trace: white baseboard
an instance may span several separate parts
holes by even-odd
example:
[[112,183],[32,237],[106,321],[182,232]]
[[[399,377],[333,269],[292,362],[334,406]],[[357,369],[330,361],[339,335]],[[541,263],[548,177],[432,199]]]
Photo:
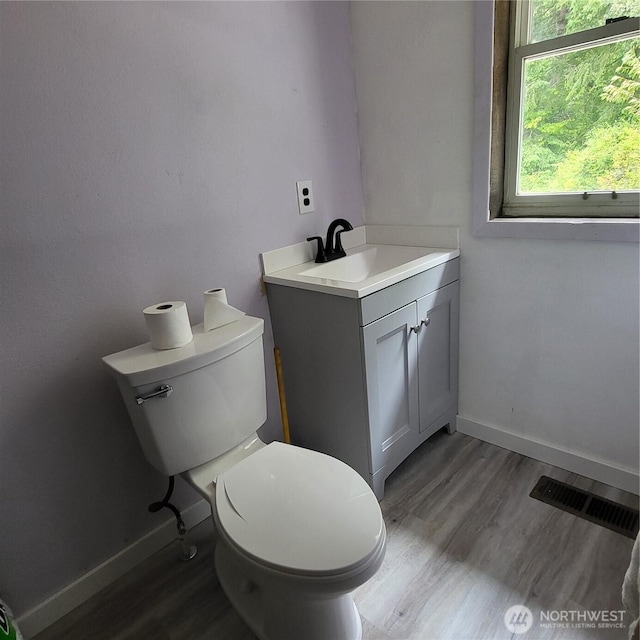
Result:
[[635,470],[614,465],[607,461],[594,459],[578,453],[561,449],[549,444],[504,431],[498,427],[486,424],[458,415],[457,420],[457,430],[463,433],[495,445],[578,474],[637,495],[639,490],[640,478]]
[[[175,520],[173,517],[59,591],[18,618],[17,623],[25,639],[29,639],[58,620],[97,593],[106,586],[120,577],[177,538]],[[183,511],[182,516],[188,530],[211,515],[211,507],[203,498]]]

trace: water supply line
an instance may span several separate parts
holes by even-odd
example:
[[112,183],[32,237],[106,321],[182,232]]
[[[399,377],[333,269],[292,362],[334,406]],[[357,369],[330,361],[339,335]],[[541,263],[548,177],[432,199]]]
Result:
[[163,508],[167,508],[172,511],[176,519],[177,530],[180,542],[181,552],[180,559],[183,561],[191,560],[197,554],[197,547],[189,542],[187,535],[187,529],[181,516],[180,512],[169,500],[173,492],[175,481],[173,476],[169,476],[169,486],[166,494],[162,501],[150,504],[148,508],[149,512],[154,513],[158,512]]
[[284,443],[291,444],[288,415],[286,403],[286,398],[283,378],[282,365],[279,347],[274,347],[274,355],[276,372],[279,398],[282,422],[283,436]]

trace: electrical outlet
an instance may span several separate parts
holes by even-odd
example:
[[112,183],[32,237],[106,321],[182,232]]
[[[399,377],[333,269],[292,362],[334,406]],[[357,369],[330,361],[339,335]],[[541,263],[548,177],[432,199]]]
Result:
[[312,190],[312,180],[307,180],[305,181],[300,181],[296,182],[299,212],[301,215],[315,211]]

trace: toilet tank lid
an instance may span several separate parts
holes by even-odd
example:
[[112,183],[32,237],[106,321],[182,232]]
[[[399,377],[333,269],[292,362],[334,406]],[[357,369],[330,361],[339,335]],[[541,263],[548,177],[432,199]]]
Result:
[[213,363],[245,347],[263,334],[265,322],[261,319],[245,315],[238,320],[205,333],[203,323],[192,327],[193,339],[190,343],[176,349],[157,350],[152,347],[150,342],[103,357],[105,364],[119,377],[126,379],[130,386],[137,387],[181,375]]

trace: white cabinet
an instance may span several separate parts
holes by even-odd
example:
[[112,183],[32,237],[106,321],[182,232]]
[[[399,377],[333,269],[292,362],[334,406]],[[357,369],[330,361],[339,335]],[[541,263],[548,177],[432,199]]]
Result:
[[454,429],[457,410],[459,262],[457,258],[361,299],[343,297],[272,284],[266,285],[275,341],[281,352],[292,443],[334,455],[354,467],[369,483],[378,497],[383,497],[385,479],[412,451],[436,431],[447,425],[450,432]]

